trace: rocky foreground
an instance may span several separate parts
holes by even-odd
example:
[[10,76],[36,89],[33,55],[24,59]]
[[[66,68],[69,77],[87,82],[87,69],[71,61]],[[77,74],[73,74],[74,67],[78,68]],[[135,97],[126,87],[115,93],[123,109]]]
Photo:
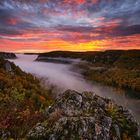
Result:
[[27,139],[30,140],[139,140],[138,132],[139,130],[138,124],[135,121],[132,115],[126,110],[112,102],[110,99],[105,99],[94,94],[89,92],[79,93],[75,91],[74,91],[69,90],[64,93],[55,101],[53,105],[48,108],[45,113],[46,116],[46,120],[42,123],[37,124],[27,135]]

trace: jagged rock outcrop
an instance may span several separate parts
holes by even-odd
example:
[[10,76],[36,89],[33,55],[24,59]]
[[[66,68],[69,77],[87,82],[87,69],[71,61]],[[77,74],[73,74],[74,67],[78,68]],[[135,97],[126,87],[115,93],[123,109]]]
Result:
[[15,59],[16,57],[17,56],[13,53],[1,52],[0,53],[0,58],[9,59]]
[[125,110],[120,106],[118,106],[110,100],[109,99],[105,99],[94,94],[89,92],[79,93],[75,91],[68,90],[59,97],[52,106],[49,107],[46,111],[46,121],[42,123],[37,124],[28,134],[27,137],[28,140],[119,140],[128,138],[135,139],[139,139],[138,134],[138,126],[133,117],[127,110]]
[[6,72],[12,72],[12,68],[10,63],[8,62],[5,63],[5,68]]
[[[0,71],[2,69],[6,72],[10,74],[14,74],[15,68],[16,68],[12,62],[9,62],[9,61],[2,58],[0,58]],[[0,82],[1,84],[1,80]]]

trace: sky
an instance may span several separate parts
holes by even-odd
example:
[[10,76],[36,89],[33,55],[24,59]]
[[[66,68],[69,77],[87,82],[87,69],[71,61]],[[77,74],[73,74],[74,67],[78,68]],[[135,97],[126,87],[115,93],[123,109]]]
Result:
[[140,49],[140,0],[0,0],[0,51],[25,52],[44,52],[58,50],[81,51],[93,51],[97,50],[120,49]]

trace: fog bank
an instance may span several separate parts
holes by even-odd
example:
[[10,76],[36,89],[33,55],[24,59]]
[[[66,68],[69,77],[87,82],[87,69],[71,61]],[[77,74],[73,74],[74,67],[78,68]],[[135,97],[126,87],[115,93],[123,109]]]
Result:
[[57,86],[61,93],[65,90],[70,89],[75,90],[80,92],[87,91],[91,91],[103,97],[105,97],[113,99],[117,104],[122,105],[130,110],[140,122],[140,109],[137,107],[140,106],[140,100],[136,99],[133,99],[125,95],[129,94],[125,92],[128,92],[120,89],[118,90],[114,88],[108,86],[104,86],[100,84],[94,83],[92,83],[92,84],[84,79],[81,75],[81,74],[75,71],[72,71],[72,65],[70,64],[66,64],[50,63],[46,62],[34,61],[37,57],[37,55],[28,55],[18,54],[17,57],[19,58],[9,61],[12,61],[17,65],[23,70],[26,72],[32,73],[33,74],[40,78],[43,78],[47,87],[48,83],[49,83],[54,85]]
[[27,55],[19,54],[17,55],[18,59],[13,60],[9,60],[12,61],[17,65],[23,70],[26,72],[28,72],[47,80],[48,81],[51,83],[64,90],[69,89],[77,90],[77,91],[92,90],[92,86],[83,79],[81,75],[75,72],[71,71],[71,65],[66,64],[50,63],[35,61],[34,61],[37,57],[37,55]]

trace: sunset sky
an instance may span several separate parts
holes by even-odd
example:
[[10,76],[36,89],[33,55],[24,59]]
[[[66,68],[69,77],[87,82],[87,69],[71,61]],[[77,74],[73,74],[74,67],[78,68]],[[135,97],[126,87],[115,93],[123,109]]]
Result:
[[44,52],[56,50],[86,51],[102,50],[113,49],[140,49],[140,0],[0,0],[0,51],[27,52]]

